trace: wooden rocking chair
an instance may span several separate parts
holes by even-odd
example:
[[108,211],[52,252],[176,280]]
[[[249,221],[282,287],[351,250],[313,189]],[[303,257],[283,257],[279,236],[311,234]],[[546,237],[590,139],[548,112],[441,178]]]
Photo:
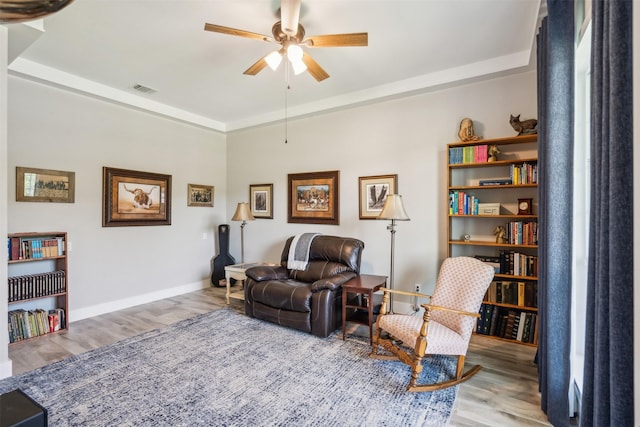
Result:
[[[374,358],[389,360],[398,360],[410,366],[412,371],[407,391],[433,391],[460,384],[474,375],[481,369],[481,365],[476,365],[463,373],[465,358],[480,306],[487,289],[494,277],[494,268],[472,257],[455,257],[446,259],[440,269],[433,296],[411,292],[399,291],[383,288],[384,294],[370,356]],[[438,354],[457,356],[457,365],[455,377],[447,381],[431,384],[417,384],[422,370],[422,362],[425,354],[432,355]],[[413,296],[430,299],[430,303],[421,305],[425,310],[423,316],[386,313],[390,293]],[[378,353],[380,345],[392,355]]]

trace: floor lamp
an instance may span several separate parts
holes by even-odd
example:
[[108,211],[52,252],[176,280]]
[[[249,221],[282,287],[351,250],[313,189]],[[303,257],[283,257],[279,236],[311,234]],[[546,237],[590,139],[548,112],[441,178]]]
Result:
[[[406,221],[410,220],[403,205],[402,196],[395,194],[389,194],[386,199],[382,210],[376,219],[382,219],[391,220],[391,223],[386,227],[391,233],[390,279],[389,284],[389,289],[394,289],[394,254],[396,226],[396,221]],[[393,292],[390,295],[390,308],[389,312],[393,314]]]
[[250,208],[249,203],[243,202],[239,202],[236,209],[231,221],[242,221],[241,228],[241,264],[244,264],[245,260],[244,255],[244,228],[247,221],[252,221],[255,219],[252,214]]

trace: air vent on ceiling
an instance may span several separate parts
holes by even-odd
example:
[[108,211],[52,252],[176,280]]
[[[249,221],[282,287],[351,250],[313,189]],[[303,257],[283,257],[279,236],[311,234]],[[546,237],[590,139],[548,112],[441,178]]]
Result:
[[134,90],[147,94],[152,94],[156,92],[158,92],[157,91],[153,89],[139,84],[135,84],[133,87]]

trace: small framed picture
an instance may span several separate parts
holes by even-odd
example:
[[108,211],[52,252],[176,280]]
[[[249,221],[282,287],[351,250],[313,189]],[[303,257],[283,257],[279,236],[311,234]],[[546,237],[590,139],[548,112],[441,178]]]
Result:
[[252,215],[256,218],[273,219],[273,184],[252,184],[250,187],[250,206]]
[[16,201],[23,202],[45,202],[74,203],[75,189],[75,173],[71,172],[23,167],[16,167]]
[[214,186],[194,184],[188,184],[188,195],[187,206],[214,207]]
[[396,173],[392,175],[384,175],[359,177],[359,219],[376,219],[381,212],[388,194],[397,194],[398,178]]

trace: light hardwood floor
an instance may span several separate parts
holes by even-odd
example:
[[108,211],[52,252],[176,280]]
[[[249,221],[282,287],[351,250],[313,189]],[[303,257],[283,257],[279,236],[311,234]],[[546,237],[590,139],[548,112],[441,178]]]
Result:
[[[541,411],[537,380],[537,371],[534,362],[535,348],[490,339],[480,336],[473,336],[467,358],[468,365],[480,364],[484,367],[476,376],[460,386],[450,426],[549,426],[545,414]],[[104,346],[135,335],[171,324],[190,317],[226,306],[224,288],[210,288],[71,323],[69,331],[26,342],[14,344],[9,347],[9,356],[13,363],[13,375],[31,370],[70,356]],[[351,326],[349,332],[368,335],[368,328]],[[243,313],[242,301],[232,299],[231,307]]]

